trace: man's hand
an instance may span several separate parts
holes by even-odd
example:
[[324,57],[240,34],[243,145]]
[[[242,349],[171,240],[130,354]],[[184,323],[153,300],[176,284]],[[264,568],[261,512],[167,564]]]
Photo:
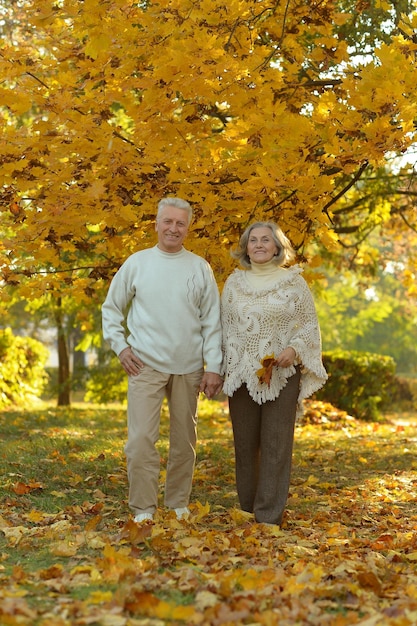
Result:
[[139,375],[144,366],[144,364],[133,352],[130,347],[123,349],[118,356],[119,359],[123,368],[128,375],[132,376]]
[[211,372],[205,372],[203,375],[200,386],[200,392],[204,392],[208,399],[211,399],[221,391],[223,384],[223,380],[219,374]]

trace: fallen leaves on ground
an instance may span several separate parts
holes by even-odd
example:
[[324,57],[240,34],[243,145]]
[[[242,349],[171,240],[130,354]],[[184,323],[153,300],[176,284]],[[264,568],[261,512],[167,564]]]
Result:
[[[283,528],[255,523],[252,515],[239,510],[234,489],[233,447],[230,427],[226,411],[205,415],[200,421],[200,440],[190,517],[181,521],[161,505],[153,522],[135,525],[126,507],[127,486],[121,458],[117,454],[100,477],[98,456],[92,456],[81,474],[80,461],[88,451],[66,433],[68,453],[60,481],[56,467],[57,489],[33,467],[24,481],[20,467],[10,466],[1,481],[10,485],[4,493],[0,523],[0,624],[40,626],[153,626],[172,625],[230,626],[234,625],[267,626],[351,626],[411,626],[417,622],[417,463],[416,459],[417,425],[413,419],[380,424],[360,423],[343,414],[332,420],[335,409],[322,404],[323,419],[319,421],[320,404],[311,404],[304,423],[297,428],[291,491]],[[97,412],[91,442],[97,430],[115,423],[115,416]],[[122,447],[124,441],[115,439],[113,429],[101,460],[104,464],[113,447]],[[68,504],[68,489],[78,496],[78,503]],[[15,490],[15,484],[35,485],[39,481],[40,487]],[[124,417],[121,411],[116,417],[122,434]],[[21,419],[22,439],[29,424]]]

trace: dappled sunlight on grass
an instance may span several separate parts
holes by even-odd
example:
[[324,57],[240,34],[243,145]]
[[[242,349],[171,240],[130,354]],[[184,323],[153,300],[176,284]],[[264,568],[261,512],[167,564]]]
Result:
[[0,465],[2,510],[0,516],[0,623],[32,626],[82,626],[95,623],[102,626],[223,625],[348,626],[358,624],[413,626],[417,612],[417,471],[417,423],[414,415],[392,417],[382,424],[360,423],[341,415],[338,421],[329,407],[312,406],[307,420],[297,426],[290,496],[282,528],[255,523],[252,515],[239,510],[235,488],[232,432],[226,403],[202,401],[200,407],[198,448],[190,517],[180,521],[162,506],[167,447],[168,417],[164,407],[161,424],[161,501],[153,524],[135,525],[127,506],[127,481],[123,449],[126,435],[125,407],[45,407],[31,411],[10,411],[0,414],[1,446]]

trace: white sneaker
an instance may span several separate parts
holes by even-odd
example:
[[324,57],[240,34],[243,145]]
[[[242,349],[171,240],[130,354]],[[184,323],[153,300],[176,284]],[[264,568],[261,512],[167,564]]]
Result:
[[181,507],[179,508],[175,508],[174,510],[178,519],[182,519],[188,517],[190,513],[190,511],[188,507]]
[[138,514],[134,517],[134,521],[137,523],[141,523],[145,521],[153,520],[153,515],[150,513],[140,513],[142,514]]

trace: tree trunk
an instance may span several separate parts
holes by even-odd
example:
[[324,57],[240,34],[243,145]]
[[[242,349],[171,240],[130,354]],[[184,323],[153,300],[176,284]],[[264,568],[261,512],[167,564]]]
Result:
[[72,330],[69,337],[69,341],[72,363],[71,388],[72,392],[84,394],[86,381],[86,362],[87,364],[86,354],[84,351],[75,349],[82,339],[83,334],[79,326],[75,326]]
[[71,402],[70,399],[70,376],[69,357],[67,344],[63,322],[62,305],[62,301],[60,296],[57,301],[57,305],[55,311],[55,316],[57,332],[58,369],[58,406],[69,406]]
[[75,347],[81,340],[83,335],[81,330],[79,327],[75,327],[73,330],[71,335],[72,341],[71,340],[73,373],[75,375],[78,373],[83,373],[86,367],[86,353],[81,350],[76,350]]

